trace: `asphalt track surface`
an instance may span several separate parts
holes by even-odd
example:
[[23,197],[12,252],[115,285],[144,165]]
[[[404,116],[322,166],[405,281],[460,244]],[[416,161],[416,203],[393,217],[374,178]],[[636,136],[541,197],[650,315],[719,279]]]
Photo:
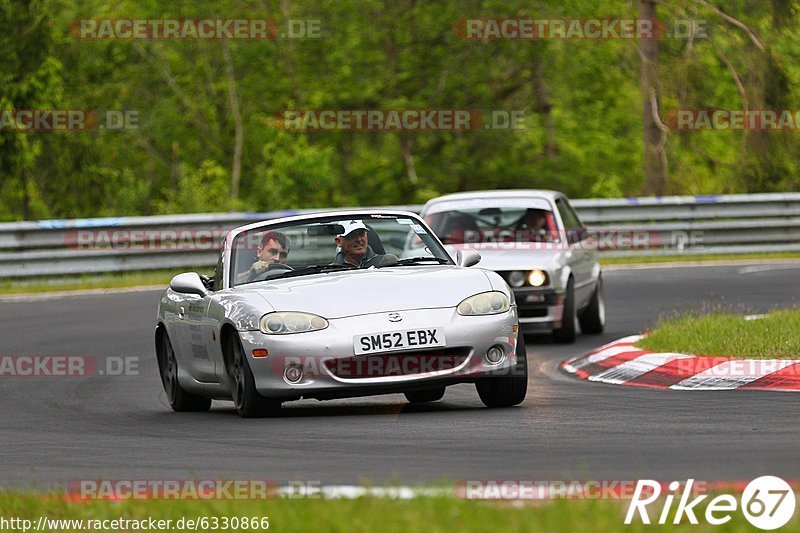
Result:
[[800,440],[800,396],[789,393],[747,391],[691,392],[620,387],[580,381],[557,371],[558,362],[651,326],[660,314],[711,303],[759,312],[798,304],[800,264],[606,271],[605,277],[609,321],[604,336],[580,336],[577,344],[562,346],[538,338],[527,344],[531,371],[528,396],[523,406],[498,410],[484,409],[472,385],[450,387],[441,402],[412,409],[400,394],[323,402],[310,400],[286,404],[280,418],[248,420],[238,418],[229,402],[215,402],[210,413],[177,414],[169,409],[157,372],[151,341],[159,292],[140,292],[19,301],[0,301],[0,351],[2,355],[45,354],[140,357],[139,375],[56,378],[0,377],[0,484],[9,487],[50,487],[79,479],[267,479],[282,483],[299,480],[327,483],[400,483],[443,482],[472,479],[570,480],[575,479],[657,479],[746,480],[769,474],[800,479],[797,451]]

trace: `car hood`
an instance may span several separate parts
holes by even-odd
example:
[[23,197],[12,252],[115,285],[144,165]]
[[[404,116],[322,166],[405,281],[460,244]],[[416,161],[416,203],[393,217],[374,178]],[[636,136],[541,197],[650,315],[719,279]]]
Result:
[[[571,253],[569,249],[561,248],[556,245],[536,244],[531,244],[526,247],[517,247],[513,249],[502,249],[503,244],[488,243],[479,245],[472,244],[467,248],[477,250],[482,257],[477,267],[494,271],[527,270],[536,268],[552,270],[566,263]],[[463,244],[457,248],[464,248]]]
[[416,266],[373,268],[369,269],[319,274],[255,283],[240,288],[241,291],[254,292],[262,297],[277,311],[302,311],[314,313],[329,319],[374,313],[426,308],[455,307],[465,298],[478,293],[493,290],[487,274],[478,269],[463,268],[449,265],[429,266]]

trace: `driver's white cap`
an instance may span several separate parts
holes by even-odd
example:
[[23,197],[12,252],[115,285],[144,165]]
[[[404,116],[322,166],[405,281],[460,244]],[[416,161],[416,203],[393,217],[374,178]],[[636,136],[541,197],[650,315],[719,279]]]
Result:
[[357,230],[361,229],[366,230],[368,229],[364,223],[360,220],[350,220],[346,221],[340,221],[339,224],[344,228],[344,232],[336,236],[345,236]]

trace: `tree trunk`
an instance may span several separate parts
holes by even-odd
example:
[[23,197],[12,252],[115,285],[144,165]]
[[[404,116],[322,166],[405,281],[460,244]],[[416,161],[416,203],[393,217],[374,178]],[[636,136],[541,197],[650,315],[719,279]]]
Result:
[[[641,62],[640,83],[643,101],[643,123],[644,157],[643,161],[644,179],[644,194],[660,196],[664,193],[666,179],[666,160],[663,143],[665,133],[661,130],[658,118],[659,108],[658,43],[655,35],[651,38],[640,39]],[[655,0],[639,0],[639,18],[653,20],[657,18]]]
[[30,219],[30,204],[29,179],[29,169],[25,168],[21,171],[22,189],[22,219],[26,221]]
[[545,136],[546,140],[542,153],[545,157],[555,157],[559,152],[554,121],[552,115],[552,105],[550,100],[549,89],[543,75],[542,61],[539,57],[534,57],[533,61],[531,81],[533,93],[535,99],[534,106],[535,111],[541,115],[543,123],[545,127]]
[[223,53],[226,64],[228,90],[230,107],[234,122],[235,128],[235,142],[232,166],[231,185],[231,198],[238,199],[239,195],[241,171],[241,163],[243,143],[243,125],[237,97],[235,76],[231,54],[227,41],[223,40],[222,42]]

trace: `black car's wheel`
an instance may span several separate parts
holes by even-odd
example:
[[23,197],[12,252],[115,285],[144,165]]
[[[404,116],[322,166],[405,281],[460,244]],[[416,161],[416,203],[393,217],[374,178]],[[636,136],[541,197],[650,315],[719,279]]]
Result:
[[183,389],[178,380],[178,363],[170,340],[166,331],[163,331],[160,337],[161,346],[158,352],[158,363],[161,377],[168,401],[172,409],[177,412],[200,412],[209,410],[212,400],[209,398],[199,396],[189,393]]
[[404,393],[407,400],[412,404],[432,402],[440,400],[445,395],[445,386],[419,391],[412,391]]
[[594,293],[589,305],[581,314],[579,318],[579,322],[581,327],[581,331],[585,334],[598,334],[603,333],[605,325],[606,318],[602,278],[600,277],[597,282]]
[[511,376],[486,377],[476,382],[476,388],[480,398],[486,407],[494,408],[499,407],[507,407],[519,404],[525,399],[527,390],[528,378],[526,346],[521,334],[518,340],[516,353],[517,361]]
[[281,402],[276,400],[270,400],[260,395],[256,390],[254,378],[239,337],[234,333],[228,336],[227,348],[229,360],[228,365],[228,373],[232,388],[231,392],[235,407],[239,415],[245,418],[276,416],[280,410]]
[[576,328],[575,324],[576,316],[575,300],[574,283],[572,278],[570,278],[567,285],[563,305],[563,314],[561,327],[553,331],[553,337],[556,342],[563,343],[571,343],[575,341],[576,337]]

